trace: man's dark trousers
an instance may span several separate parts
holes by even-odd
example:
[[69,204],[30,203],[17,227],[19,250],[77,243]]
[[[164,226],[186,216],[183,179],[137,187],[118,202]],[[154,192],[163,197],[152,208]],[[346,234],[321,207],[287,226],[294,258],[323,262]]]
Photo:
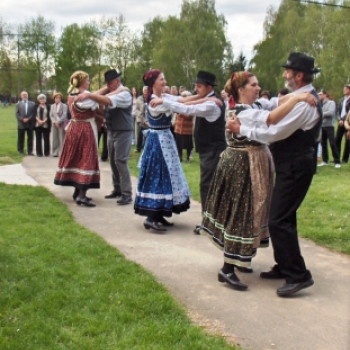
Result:
[[24,147],[25,135],[27,132],[27,150],[28,154],[32,154],[33,152],[33,129],[27,128],[25,129],[18,129],[18,142],[17,146],[18,152],[23,153],[24,153]]
[[298,157],[293,157],[289,160],[281,162],[275,162],[276,174],[276,179],[272,199],[269,222],[269,228],[274,251],[275,260],[281,273],[286,274],[286,283],[297,283],[306,281],[311,278],[311,273],[306,268],[305,263],[300,251],[297,232],[297,221],[296,212],[306,195],[312,180],[314,172],[314,163],[312,151],[309,155],[305,155]]
[[340,156],[337,148],[335,144],[334,132],[334,128],[335,127],[331,126],[329,127],[322,127],[322,160],[326,163],[328,163],[329,159],[328,152],[328,146],[327,141],[328,139],[331,147],[331,148],[334,161],[335,165],[340,163]]
[[220,154],[224,151],[222,150],[214,150],[216,151],[211,151],[203,153],[199,153],[200,163],[200,194],[201,198],[202,212],[204,211],[206,200],[211,182],[214,176],[215,171],[220,158]]
[[342,126],[338,125],[335,141],[336,146],[339,154],[339,157],[341,157],[341,145],[344,134],[345,134],[345,147],[343,152],[342,161],[347,163],[349,159],[350,148],[350,144],[349,140],[346,139],[346,135],[347,131],[344,126],[345,125]]

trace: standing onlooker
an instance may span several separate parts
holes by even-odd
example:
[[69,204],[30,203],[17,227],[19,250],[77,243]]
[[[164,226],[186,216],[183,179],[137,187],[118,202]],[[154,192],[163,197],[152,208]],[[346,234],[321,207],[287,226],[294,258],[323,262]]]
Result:
[[[341,157],[341,145],[344,134],[346,134],[346,130],[344,126],[344,121],[350,109],[350,84],[345,84],[343,90],[344,97],[339,101],[338,108],[338,119],[339,121],[336,136],[335,143],[339,153],[339,157]],[[347,163],[349,159],[350,145],[346,139],[342,159],[342,163]]]
[[36,154],[39,158],[43,156],[42,145],[42,138],[44,142],[44,154],[47,158],[50,154],[50,134],[51,128],[50,109],[50,105],[46,104],[46,96],[43,94],[39,94],[37,98],[39,103],[36,107],[36,122],[35,126],[36,144]]
[[[286,283],[276,291],[279,296],[287,296],[309,287],[314,284],[311,273],[306,267],[305,262],[301,254],[298,238],[297,223],[297,210],[302,203],[310,186],[315,171],[314,150],[322,122],[322,107],[319,100],[316,109],[305,102],[298,103],[287,116],[276,125],[272,125],[268,128],[257,128],[251,122],[245,124],[239,125],[236,120],[228,121],[227,128],[232,132],[238,133],[250,139],[265,143],[270,143],[270,149],[273,156],[276,171],[275,184],[273,192],[269,217],[269,228],[274,251],[274,256],[276,264],[270,271],[260,273],[261,278],[270,279],[285,279]],[[318,96],[312,84],[315,74],[320,70],[314,67],[314,58],[297,52],[292,52],[289,56],[286,64],[282,65],[285,69],[283,76],[287,86],[295,95],[310,91],[318,100]]]
[[261,93],[261,98],[265,98],[264,99],[270,100],[270,92],[267,90],[263,90]]
[[345,121],[344,122],[344,126],[347,131],[346,138],[347,138],[347,142],[350,142],[350,112],[349,112],[346,117]]
[[25,135],[27,132],[27,155],[33,155],[33,133],[35,122],[35,103],[28,100],[28,93],[24,90],[20,95],[21,101],[16,104],[15,112],[18,123],[18,138],[17,149],[20,154],[24,154],[24,149]]
[[335,144],[334,131],[334,121],[336,110],[336,106],[334,101],[328,99],[326,91],[322,89],[318,94],[322,103],[323,114],[322,129],[322,162],[317,166],[327,166],[329,161],[327,140],[329,140],[336,169],[341,167],[339,154],[337,148]]
[[225,108],[227,109],[228,108],[229,100],[229,96],[227,92],[223,89],[220,94],[222,99],[223,100],[225,104]]
[[170,94],[176,96],[178,96],[178,90],[176,86],[171,86],[170,90]]
[[67,103],[72,117],[68,125],[65,140],[59,162],[54,181],[54,185],[67,186],[72,186],[76,189],[73,194],[73,198],[78,205],[83,205],[87,207],[94,207],[96,206],[86,194],[89,189],[96,189],[100,188],[100,174],[98,160],[97,137],[97,129],[95,121],[95,111],[98,107],[98,104],[91,100],[87,100],[83,102],[76,102],[76,97],[88,90],[90,83],[88,73],[81,71],[75,71],[70,78],[70,86],[68,90],[69,95]]
[[132,97],[132,107],[133,125],[134,131],[132,141],[132,145],[135,145],[136,143],[136,137],[137,139],[136,132],[136,113],[135,115],[136,102],[138,95],[136,87],[132,87],[131,91]]
[[50,117],[52,124],[52,153],[53,157],[58,157],[61,153],[63,145],[65,134],[64,127],[64,123],[67,119],[67,109],[68,109],[66,104],[62,103],[63,98],[62,94],[60,92],[53,94],[54,101],[55,103],[51,105],[50,113]]
[[182,95],[182,94],[185,90],[186,92],[186,87],[184,86],[179,86],[179,95],[183,96]]
[[148,129],[148,124],[147,119],[145,113],[146,103],[146,99],[148,88],[149,87],[145,86],[143,88],[143,94],[137,98],[135,109],[136,122],[137,138],[136,148],[135,152],[139,153],[143,149],[144,143],[144,138],[143,131],[147,129]]
[[[193,148],[193,125],[194,115],[178,114],[175,123],[175,128],[174,130],[176,143],[180,160],[182,163],[182,150],[186,148],[187,154],[187,163],[190,163],[190,158],[191,152]],[[193,95],[188,91],[183,91],[181,96],[186,97]]]

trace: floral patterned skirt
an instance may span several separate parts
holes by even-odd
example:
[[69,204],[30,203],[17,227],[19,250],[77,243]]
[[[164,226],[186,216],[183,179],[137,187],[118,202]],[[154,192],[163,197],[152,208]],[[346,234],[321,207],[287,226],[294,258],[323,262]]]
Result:
[[55,177],[54,184],[64,186],[71,186],[83,190],[94,188],[100,188],[100,174],[98,160],[98,153],[95,135],[92,127],[89,122],[72,122],[67,132]]
[[209,190],[202,225],[201,234],[207,235],[217,247],[224,251],[224,261],[233,265],[249,267],[258,247],[268,246],[269,242],[268,219],[272,190],[274,169],[271,155],[267,145],[242,148],[234,148],[228,147],[223,153],[219,162]]
[[152,216],[155,214],[162,216],[171,217],[173,213],[180,213],[189,209],[190,205],[190,193],[186,179],[179,159],[175,141],[169,129],[165,130],[146,130],[147,137],[143,153],[139,162],[140,171],[134,207],[135,213],[144,216]]

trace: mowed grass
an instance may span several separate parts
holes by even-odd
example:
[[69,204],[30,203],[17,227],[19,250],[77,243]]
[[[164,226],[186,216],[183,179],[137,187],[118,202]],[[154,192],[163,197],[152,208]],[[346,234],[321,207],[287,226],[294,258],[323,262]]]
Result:
[[[350,224],[349,220],[350,212],[350,191],[348,191],[348,185],[350,182],[350,164],[344,164],[341,169],[336,169],[331,164],[327,167],[319,167],[306,198],[298,212],[298,226],[299,234],[304,237],[312,240],[318,244],[339,252],[350,254]],[[4,109],[0,108],[0,120],[1,124],[0,135],[0,164],[9,164],[20,162],[22,158],[17,155],[16,147],[17,137],[16,121],[14,115],[14,106]],[[199,201],[199,179],[200,175],[198,154],[193,151],[193,158],[190,164],[182,163],[183,167],[191,192],[193,200]],[[134,147],[131,152],[129,164],[131,171],[134,176],[138,176],[139,172],[137,165],[140,154],[134,152]]]
[[[193,324],[186,315],[186,311],[151,274],[138,265],[125,259],[116,249],[110,246],[99,236],[76,223],[70,211],[48,191],[41,187],[10,185],[0,184],[0,349],[26,350],[53,349],[102,349],[175,349],[234,349],[222,337],[209,335],[200,327]],[[0,130],[0,156],[5,157],[9,149],[9,164],[19,160],[16,155],[16,136],[12,138],[10,134],[16,133],[12,107],[1,111],[0,120],[3,126]],[[4,129],[8,135],[4,144],[3,137]]]

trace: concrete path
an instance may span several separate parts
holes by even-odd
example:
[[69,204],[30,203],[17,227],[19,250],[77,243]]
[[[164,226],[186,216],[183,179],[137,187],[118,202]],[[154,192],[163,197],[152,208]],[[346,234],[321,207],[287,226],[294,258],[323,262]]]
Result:
[[[103,196],[111,191],[110,171],[108,163],[101,163],[101,189],[88,191],[98,206],[94,208],[79,207],[72,200],[72,188],[64,188],[53,184],[57,158],[49,158],[25,157],[23,163],[25,171],[40,185],[45,187],[70,208],[78,222],[103,237],[106,241],[124,254],[127,258],[140,264],[153,274],[189,311],[190,317],[196,322],[222,334],[230,341],[234,341],[247,349],[263,350],[268,349],[292,350],[296,349],[309,350],[350,350],[350,257],[334,253],[307,240],[301,240],[301,248],[308,267],[311,271],[315,282],[314,286],[301,292],[290,298],[279,298],[275,291],[284,281],[270,281],[259,278],[259,272],[268,270],[273,263],[272,248],[259,250],[258,254],[253,263],[254,274],[240,274],[241,280],[249,285],[249,290],[245,292],[236,291],[217,281],[217,273],[223,262],[222,253],[212,245],[206,237],[197,236],[192,233],[194,226],[200,222],[200,204],[192,200],[190,211],[173,217],[174,227],[169,229],[165,235],[155,234],[145,230],[142,225],[144,218],[134,215],[132,205],[124,206],[117,206],[114,200],[106,200]],[[134,190],[137,179],[133,179]]]

